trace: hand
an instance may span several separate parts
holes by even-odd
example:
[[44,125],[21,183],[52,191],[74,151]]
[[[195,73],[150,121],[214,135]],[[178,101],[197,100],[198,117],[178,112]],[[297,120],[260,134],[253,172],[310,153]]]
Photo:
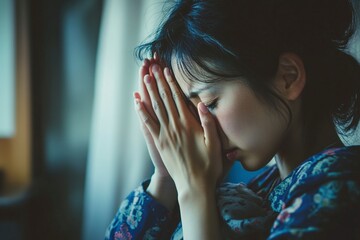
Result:
[[[155,170],[154,177],[161,179],[168,179],[172,181],[166,168],[163,163],[160,155],[156,147],[153,139],[151,135],[144,122],[141,120],[141,126],[150,157],[153,163]],[[144,106],[148,113],[151,117],[155,118],[155,113],[152,108],[150,98],[145,86],[143,80],[146,75],[150,74],[149,67],[156,62],[156,59],[146,59],[142,65],[139,70],[139,84],[140,94],[135,92],[135,98],[140,99],[141,94],[141,99]]]
[[216,208],[215,191],[217,182],[222,172],[221,150],[219,137],[217,131],[215,122],[211,115],[203,103],[197,105],[201,126],[196,118],[187,107],[177,83],[171,75],[168,68],[164,68],[164,75],[159,65],[155,64],[151,68],[150,72],[154,73],[154,77],[147,75],[144,76],[144,82],[152,104],[151,105],[155,115],[150,114],[145,107],[140,98],[135,99],[139,115],[142,120],[149,131],[162,159],[165,166],[175,183],[179,201],[180,211],[183,227],[183,233],[184,239],[192,240],[193,239],[222,239],[219,224],[218,212]]
[[221,150],[219,137],[216,128],[216,124],[212,116],[203,103],[198,104],[198,112],[200,119],[199,123],[186,104],[180,89],[167,67],[163,73],[159,64],[154,64],[151,68],[154,77],[147,74],[144,78],[145,85],[151,102],[151,110],[149,111],[149,106],[145,106],[143,99],[136,99],[137,108],[140,117],[150,133],[165,166],[174,181],[179,195],[193,193],[197,193],[206,189],[210,189],[215,192],[217,182],[221,175],[222,171]]
[[[154,173],[151,178],[150,184],[146,191],[155,198],[158,202],[162,204],[170,210],[172,210],[176,203],[177,199],[177,194],[176,189],[174,183],[167,170],[165,166],[157,149],[153,139],[151,135],[143,121],[140,121],[143,133],[150,157],[153,163],[155,169]],[[149,68],[158,60],[155,58],[148,60],[147,58],[142,65],[139,70],[139,88],[141,93],[143,106],[148,112],[151,117],[156,117],[151,105],[151,101],[143,81],[145,75],[147,75],[150,73]],[[135,92],[135,99],[140,99],[140,94]]]

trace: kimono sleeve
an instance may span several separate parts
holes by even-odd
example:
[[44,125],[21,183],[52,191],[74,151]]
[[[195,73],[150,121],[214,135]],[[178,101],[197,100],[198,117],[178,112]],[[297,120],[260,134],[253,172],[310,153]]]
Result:
[[106,231],[105,240],[146,239],[169,239],[169,229],[171,225],[171,217],[172,213],[165,207],[159,203],[150,195],[145,190],[149,182],[148,180],[128,195],[126,199],[121,204],[113,220]]

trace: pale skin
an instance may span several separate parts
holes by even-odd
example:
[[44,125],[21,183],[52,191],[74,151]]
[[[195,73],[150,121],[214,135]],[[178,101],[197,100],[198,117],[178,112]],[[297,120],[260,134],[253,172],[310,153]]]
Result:
[[[294,119],[288,127],[285,119],[258,100],[246,86],[239,81],[221,82],[218,86],[210,88],[190,83],[176,66],[176,59],[172,65],[173,74],[166,68],[162,68],[155,59],[145,61],[139,72],[140,92],[135,93],[136,108],[140,118],[148,148],[155,167],[154,173],[147,191],[155,198],[169,209],[173,208],[178,200],[182,220],[184,239],[221,239],[215,195],[216,185],[235,159],[241,161],[244,167],[251,170],[258,169],[266,165],[275,154],[281,178],[284,178],[307,157],[330,145],[338,146],[342,145],[330,121],[324,120],[323,129],[314,129],[313,137],[317,137],[311,147],[307,146],[304,132],[311,129],[304,129],[301,119],[301,94],[306,83],[306,73],[300,58],[294,54],[286,53],[280,57],[278,71],[273,82],[274,88],[289,106]],[[185,100],[184,95],[197,107],[199,121],[190,110]],[[206,106],[215,99],[218,101],[217,107],[209,111]]]

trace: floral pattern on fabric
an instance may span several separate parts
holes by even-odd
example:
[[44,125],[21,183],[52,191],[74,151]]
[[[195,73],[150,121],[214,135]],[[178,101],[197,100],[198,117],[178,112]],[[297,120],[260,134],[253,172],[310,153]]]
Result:
[[[280,183],[279,173],[275,165],[257,177],[247,186],[240,184],[225,184],[220,187],[217,194],[219,211],[221,212],[223,234],[224,239],[268,239],[272,240],[285,239],[342,239],[345,235],[349,239],[360,239],[360,229],[359,225],[360,213],[360,146],[355,146],[335,149],[329,149],[311,157],[305,161]],[[182,227],[177,215],[170,212],[144,191],[148,182],[144,184],[129,195],[122,203],[117,214],[107,230],[105,239],[163,239],[182,240]],[[252,235],[259,232],[267,235]]]
[[143,185],[134,190],[121,204],[117,213],[106,232],[105,239],[110,240],[151,239],[164,239],[169,238],[167,235],[167,231],[172,229],[169,223],[173,214],[160,204],[147,193],[144,190],[147,186],[149,182],[144,182]]
[[360,215],[360,146],[354,146],[327,150],[310,158],[295,170],[283,181],[276,187],[269,197],[273,210],[280,213],[273,225],[269,239],[340,239],[346,235],[350,239],[360,239],[359,221]]

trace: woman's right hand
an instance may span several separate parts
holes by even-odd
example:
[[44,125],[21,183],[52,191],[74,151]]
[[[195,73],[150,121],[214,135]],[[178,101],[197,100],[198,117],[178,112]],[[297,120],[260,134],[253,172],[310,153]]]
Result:
[[[154,173],[157,177],[166,179],[166,178],[170,177],[168,172],[162,161],[161,157],[156,147],[152,137],[148,130],[143,122],[141,122],[141,126],[148,150],[150,156],[155,168],[155,173]],[[153,59],[150,60],[145,59],[143,64],[140,68],[139,73],[139,88],[142,102],[145,106],[149,113],[152,117],[156,117],[156,116],[151,105],[151,102],[143,81],[145,75],[150,74],[150,70],[149,69],[152,64],[157,60]],[[135,92],[136,98],[141,98]]]
[[[151,178],[150,186],[149,184],[147,191],[150,194],[169,209],[172,209],[175,204],[177,200],[177,194],[175,185],[165,166],[159,153],[156,147],[153,139],[149,131],[143,122],[144,121],[140,121],[142,130],[148,150],[151,159],[155,168],[154,173]],[[151,65],[157,62],[157,58],[153,59],[145,59],[143,64],[139,70],[139,88],[140,94],[135,92],[135,98],[140,99],[143,104],[153,118],[156,116],[151,105],[151,101],[143,80],[146,74],[152,75],[151,70],[150,72]]]

